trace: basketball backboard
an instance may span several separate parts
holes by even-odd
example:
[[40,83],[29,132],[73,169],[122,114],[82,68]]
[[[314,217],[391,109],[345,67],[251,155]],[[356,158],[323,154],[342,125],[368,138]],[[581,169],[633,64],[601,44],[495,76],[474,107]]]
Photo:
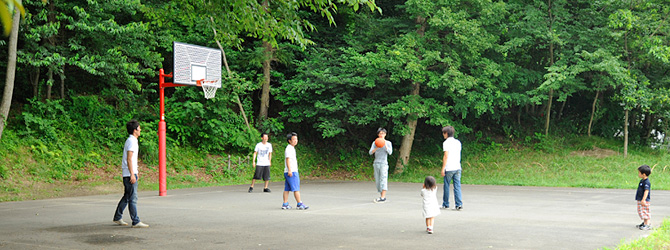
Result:
[[217,86],[213,87],[221,88],[221,61],[222,55],[220,50],[216,49],[183,43],[177,42],[173,42],[174,63],[173,80],[175,84],[193,85],[198,86],[198,80],[205,80]]

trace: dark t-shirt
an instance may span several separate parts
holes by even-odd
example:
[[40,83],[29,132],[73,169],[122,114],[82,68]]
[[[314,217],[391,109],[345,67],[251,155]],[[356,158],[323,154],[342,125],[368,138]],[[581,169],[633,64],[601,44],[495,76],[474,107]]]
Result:
[[650,190],[651,184],[648,178],[646,179],[641,179],[638,186],[635,199],[638,201],[641,201],[645,190],[649,190],[649,192],[646,198],[646,201],[650,201]]

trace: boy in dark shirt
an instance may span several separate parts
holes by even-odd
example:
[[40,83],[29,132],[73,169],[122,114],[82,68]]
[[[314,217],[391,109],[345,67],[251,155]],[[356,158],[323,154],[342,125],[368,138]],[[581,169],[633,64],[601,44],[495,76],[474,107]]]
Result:
[[638,186],[636,194],[637,208],[638,213],[643,222],[636,226],[641,230],[647,230],[651,229],[650,222],[650,189],[651,185],[648,177],[651,173],[651,168],[647,165],[643,165],[638,168],[638,175],[641,179]]

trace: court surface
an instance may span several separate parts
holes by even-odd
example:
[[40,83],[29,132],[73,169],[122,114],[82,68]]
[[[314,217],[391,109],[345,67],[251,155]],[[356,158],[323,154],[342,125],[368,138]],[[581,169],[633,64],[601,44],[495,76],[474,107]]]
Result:
[[[445,210],[436,218],[434,234],[425,234],[425,222],[421,212],[420,183],[389,183],[388,203],[376,204],[371,201],[378,195],[373,182],[327,181],[303,180],[301,193],[305,203],[311,207],[307,210],[281,210],[283,182],[271,182],[272,193],[261,193],[262,185],[256,185],[256,193],[247,193],[248,185],[172,190],[168,190],[168,196],[159,197],[156,191],[140,192],[138,207],[140,218],[151,228],[138,229],[112,224],[113,212],[122,193],[122,186],[119,182],[119,194],[17,202],[0,202],[0,249],[159,249],[413,249],[430,248],[453,249],[595,249],[615,246],[623,240],[631,240],[646,236],[650,232],[637,230],[634,225],[639,224],[634,198],[635,190],[486,186],[463,185],[464,210]],[[670,191],[652,191],[652,226],[658,226],[664,217],[670,216]],[[130,222],[127,209],[123,220]],[[295,207],[295,202],[291,194],[291,206]],[[442,195],[441,185],[437,194]]]

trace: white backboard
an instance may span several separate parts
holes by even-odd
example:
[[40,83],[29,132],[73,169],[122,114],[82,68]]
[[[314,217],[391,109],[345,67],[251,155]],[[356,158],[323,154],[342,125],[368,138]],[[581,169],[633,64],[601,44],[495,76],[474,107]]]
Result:
[[197,81],[203,79],[209,81],[216,81],[219,88],[221,87],[221,60],[222,56],[220,50],[216,49],[183,43],[175,42],[173,44],[174,61],[173,82],[176,84],[197,85]]

